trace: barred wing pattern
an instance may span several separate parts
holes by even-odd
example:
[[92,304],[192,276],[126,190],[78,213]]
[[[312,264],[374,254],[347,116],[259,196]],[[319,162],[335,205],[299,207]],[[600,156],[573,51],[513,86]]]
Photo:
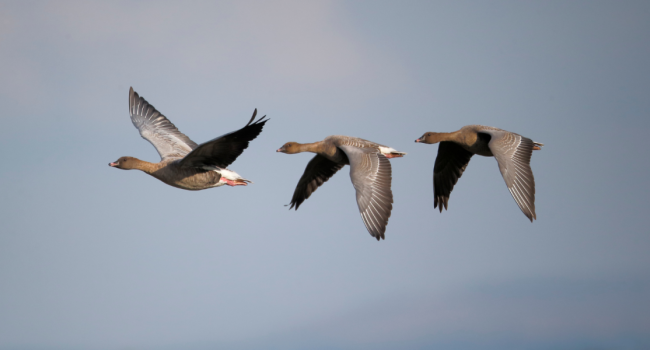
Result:
[[248,123],[242,128],[236,131],[221,136],[200,145],[193,150],[181,160],[180,165],[188,167],[213,168],[214,167],[225,168],[237,159],[249,145],[250,141],[256,138],[261,132],[265,124],[270,119],[265,119],[265,115],[254,122],[257,112],[256,108]]
[[131,86],[129,94],[129,110],[132,122],[139,131],[141,136],[155,147],[162,159],[183,157],[197,147],[197,144],[182,133],[163,115],[158,111],[143,98],[138,95]]
[[435,162],[433,174],[434,200],[434,208],[438,207],[440,211],[447,208],[450,194],[458,180],[462,175],[466,168],[473,154],[454,142],[447,141],[439,142],[438,154]]
[[290,209],[295,208],[295,210],[314,192],[324,183],[330,179],[336,172],[342,168],[345,164],[331,161],[320,155],[316,155],[308,164],[301,178],[300,179],[292,197]]
[[350,173],[351,179],[356,191],[357,202],[362,219],[369,233],[378,240],[385,238],[385,231],[392,209],[393,197],[391,189],[391,166],[389,160],[375,149],[365,148],[359,148],[351,146],[339,146],[345,153],[349,159],[351,168]]
[[534,142],[530,139],[514,133],[498,130],[484,130],[480,132],[490,135],[491,139],[488,144],[498,163],[502,175],[511,194],[521,210],[529,219],[531,222],[536,219],[535,208],[535,187],[534,178],[530,164],[530,160],[533,152]]

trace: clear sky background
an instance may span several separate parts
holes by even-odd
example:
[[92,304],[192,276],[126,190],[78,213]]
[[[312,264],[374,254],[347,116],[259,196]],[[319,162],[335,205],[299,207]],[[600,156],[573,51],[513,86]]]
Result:
[[[447,2],[413,1],[54,2],[0,1],[0,146],[4,151],[0,179],[0,349],[194,349],[650,349],[650,230],[647,140],[650,133],[650,3],[646,1],[451,1]],[[254,185],[192,192],[170,187],[141,172],[110,169],[107,163],[128,155],[156,163],[160,157],[130,123],[127,106],[130,85],[181,129],[198,144],[244,126],[254,109],[271,117],[263,132],[231,167]],[[407,152],[407,157],[392,160],[394,207],[384,241],[377,242],[365,231],[346,167],[295,211],[286,210],[296,184],[312,154],[287,155],[274,152],[286,141],[315,142],[333,133],[361,137]],[[515,132],[547,145],[532,156],[538,220],[531,224],[515,205],[493,158],[474,157],[451,195],[448,212],[433,211],[432,170],[438,146],[412,142],[426,131],[454,131],[467,124],[485,124]]]

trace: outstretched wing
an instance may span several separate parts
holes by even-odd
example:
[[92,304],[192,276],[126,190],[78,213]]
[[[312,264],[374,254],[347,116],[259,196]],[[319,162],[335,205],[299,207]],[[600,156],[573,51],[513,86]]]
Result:
[[138,95],[131,86],[129,94],[129,110],[131,119],[134,125],[139,131],[141,136],[155,147],[162,159],[183,157],[198,145],[182,133],[163,115],[158,111],[143,98]]
[[369,233],[378,240],[385,238],[385,231],[392,209],[393,198],[391,188],[391,166],[389,160],[375,149],[367,148],[361,148],[350,146],[339,146],[345,153],[349,159],[351,168],[350,173],[351,179],[356,191],[357,204],[363,221]]
[[295,208],[295,210],[314,192],[324,183],[346,164],[340,163],[335,163],[320,155],[316,155],[308,164],[301,178],[300,179],[292,197],[290,209]]
[[483,130],[481,133],[489,134],[492,138],[488,144],[498,163],[499,168],[508,188],[519,207],[531,222],[536,219],[535,208],[535,187],[534,178],[530,164],[531,155],[535,144],[532,140],[517,134],[501,130]]
[[202,144],[197,147],[181,160],[180,165],[188,167],[196,167],[209,168],[216,167],[225,168],[237,159],[249,145],[249,142],[256,138],[261,132],[268,119],[263,119],[267,116],[262,117],[255,121],[257,110],[255,109],[252,117],[246,126],[238,130],[213,139]]
[[444,207],[447,210],[450,194],[458,180],[462,175],[468,164],[473,154],[454,142],[444,141],[439,143],[438,154],[435,162],[433,174],[434,196],[434,208],[438,207],[441,213]]

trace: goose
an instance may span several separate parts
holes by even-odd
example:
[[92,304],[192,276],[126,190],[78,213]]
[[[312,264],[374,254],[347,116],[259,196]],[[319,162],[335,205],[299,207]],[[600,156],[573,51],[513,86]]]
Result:
[[248,146],[250,141],[256,138],[261,132],[266,122],[265,116],[256,120],[257,109],[256,108],[249,122],[242,128],[198,145],[177,129],[174,124],[134,91],[131,86],[129,93],[129,109],[131,120],[143,138],[151,143],[157,150],[161,158],[159,163],[151,163],[132,157],[121,157],[116,161],[108,164],[112,167],[125,170],[135,169],[143,171],[168,185],[182,189],[196,191],[225,185],[232,186],[245,186],[252,181],[243,178],[238,174],[226,167],[237,159]]
[[350,165],[350,175],[352,183],[356,191],[356,198],[360,214],[364,224],[369,233],[378,240],[385,239],[385,231],[392,209],[393,197],[391,189],[391,166],[388,158],[403,157],[406,153],[397,151],[392,148],[359,138],[346,136],[334,135],[326,137],[323,141],[313,143],[303,144],[295,142],[288,142],[276,151],[288,154],[294,154],[304,152],[317,153],[308,164],[295,189],[289,208],[297,210],[302,203],[315,191],[345,165]]
[[443,208],[447,209],[450,194],[454,186],[465,170],[472,156],[476,154],[483,156],[496,158],[500,171],[513,198],[521,210],[531,222],[536,219],[535,206],[535,184],[533,175],[530,165],[530,160],[533,150],[541,150],[543,144],[522,136],[518,134],[490,126],[474,125],[468,125],[455,132],[445,133],[428,132],[414,142],[430,144],[440,143],[433,173],[434,191],[434,208],[438,207],[441,213]]

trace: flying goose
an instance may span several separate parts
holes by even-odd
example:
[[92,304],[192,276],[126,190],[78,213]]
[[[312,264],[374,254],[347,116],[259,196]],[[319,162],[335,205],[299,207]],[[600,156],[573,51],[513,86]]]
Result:
[[345,165],[350,165],[350,176],[356,192],[357,202],[362,219],[369,233],[378,240],[385,239],[386,225],[391,214],[393,199],[391,188],[391,166],[388,158],[403,157],[406,153],[397,151],[392,148],[359,138],[335,135],[326,137],[323,141],[305,144],[288,142],[276,151],[291,154],[306,152],[317,153],[308,164],[295,189],[291,203],[290,209],[295,207],[295,211],[320,186]]
[[438,150],[438,155],[435,162],[433,179],[434,185],[434,208],[438,207],[441,213],[443,208],[447,209],[450,193],[467,166],[471,157],[475,154],[488,157],[494,156],[498,162],[499,168],[509,190],[522,212],[528,217],[531,222],[536,219],[535,206],[535,186],[533,174],[530,165],[530,160],[533,150],[540,150],[543,144],[532,140],[515,133],[489,126],[475,125],[468,125],[455,132],[445,133],[428,132],[414,142],[430,144],[440,143]]
[[129,94],[129,110],[132,122],[139,131],[141,136],[155,147],[161,157],[161,161],[157,163],[146,162],[133,157],[122,157],[108,165],[123,170],[138,169],[171,186],[187,190],[201,190],[224,185],[233,186],[246,185],[252,181],[243,178],[234,171],[227,169],[248,146],[250,141],[256,138],[261,132],[268,119],[261,118],[254,120],[257,113],[256,108],[248,124],[242,128],[198,145],[177,129],[169,120],[135,92],[131,86]]

